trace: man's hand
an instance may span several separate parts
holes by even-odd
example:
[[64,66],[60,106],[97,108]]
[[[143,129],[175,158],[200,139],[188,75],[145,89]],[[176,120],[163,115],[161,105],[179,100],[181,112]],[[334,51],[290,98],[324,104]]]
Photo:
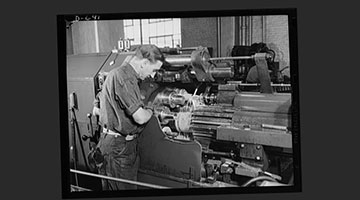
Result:
[[144,124],[149,121],[149,120],[153,114],[153,111],[150,109],[148,109],[140,107],[132,116],[136,123],[140,124],[140,125]]

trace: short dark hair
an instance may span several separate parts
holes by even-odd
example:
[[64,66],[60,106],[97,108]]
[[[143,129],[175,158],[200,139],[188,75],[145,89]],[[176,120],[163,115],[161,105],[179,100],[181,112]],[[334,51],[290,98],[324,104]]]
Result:
[[157,61],[158,60],[164,62],[165,60],[165,58],[163,54],[160,49],[156,46],[151,44],[145,44],[147,45],[142,45],[138,46],[135,50],[135,56],[139,58],[144,58],[149,60],[153,63]]

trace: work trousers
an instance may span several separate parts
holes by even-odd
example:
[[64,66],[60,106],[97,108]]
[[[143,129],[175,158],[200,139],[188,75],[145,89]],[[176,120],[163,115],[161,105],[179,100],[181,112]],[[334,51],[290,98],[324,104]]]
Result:
[[[104,157],[104,161],[101,165],[99,169],[99,174],[112,177],[126,179],[136,181],[139,165],[140,160],[138,154],[138,139],[136,138],[130,141],[126,141],[124,136],[117,136],[105,133],[101,133],[101,136],[98,145],[98,147]],[[136,185],[103,179],[102,180],[102,186],[103,190],[126,190],[137,189]]]

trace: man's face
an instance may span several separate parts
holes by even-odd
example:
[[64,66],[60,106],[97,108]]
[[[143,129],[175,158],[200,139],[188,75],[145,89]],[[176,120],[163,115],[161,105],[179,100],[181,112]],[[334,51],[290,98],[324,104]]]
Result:
[[146,59],[144,59],[142,65],[140,75],[140,79],[144,80],[146,77],[151,76],[153,78],[156,73],[156,70],[159,70],[163,64],[164,63],[158,60],[157,61],[153,63]]

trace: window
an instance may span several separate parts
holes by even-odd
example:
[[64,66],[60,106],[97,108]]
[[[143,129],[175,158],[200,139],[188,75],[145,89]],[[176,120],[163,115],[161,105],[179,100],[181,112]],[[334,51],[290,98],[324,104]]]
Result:
[[131,20],[124,20],[124,27],[133,26],[134,24],[134,23],[133,19],[129,19]]
[[166,47],[174,47],[174,42],[173,35],[164,35],[162,36],[153,36],[149,37],[149,43],[152,44],[157,44],[157,46]]
[[180,18],[165,18],[163,19],[143,19],[131,20],[132,26],[130,26],[130,20],[124,20],[124,27],[125,39],[132,39],[131,45],[148,44],[152,44],[156,45],[161,48],[166,46],[167,47],[174,47],[181,46],[181,23]]
[[148,22],[149,24],[154,23],[156,23],[168,21],[172,21],[174,19],[172,18],[166,18],[162,19],[149,19]]

